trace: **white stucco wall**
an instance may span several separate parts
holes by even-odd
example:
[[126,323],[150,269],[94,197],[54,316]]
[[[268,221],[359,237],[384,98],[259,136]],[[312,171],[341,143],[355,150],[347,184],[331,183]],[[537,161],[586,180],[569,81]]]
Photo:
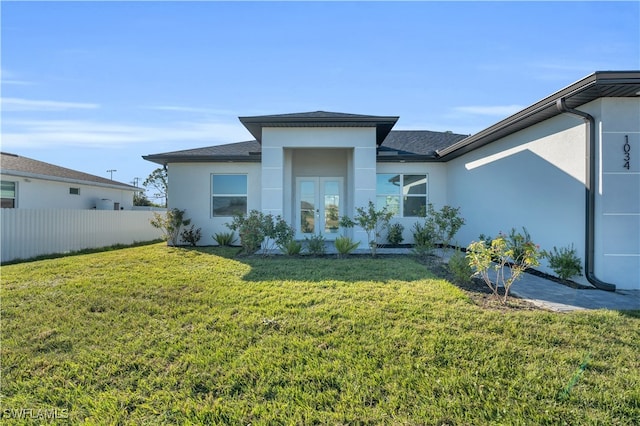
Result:
[[[447,189],[447,165],[443,163],[428,162],[430,163],[377,163],[377,173],[402,174],[427,174],[427,193],[428,203],[432,203],[437,210],[448,204]],[[424,219],[408,217],[394,217],[390,223],[401,223],[404,227],[403,236],[404,238],[403,243],[408,244],[413,243],[413,227],[416,221],[422,221]],[[384,242],[386,237],[386,232],[381,240]],[[464,217],[464,212],[461,210],[460,214]],[[451,206],[455,208],[460,206]]]
[[212,217],[212,174],[247,174],[248,196],[248,210],[261,210],[261,172],[260,163],[170,163],[168,167],[168,208],[186,209],[186,217],[191,219],[196,228],[202,228],[202,237],[198,245],[216,245],[215,241],[212,236],[216,233],[230,231],[225,225],[231,221],[233,217]]
[[466,223],[458,235],[461,244],[467,245],[482,233],[493,237],[500,232],[507,233],[514,227],[520,232],[524,225],[535,242],[548,249],[574,244],[580,256],[584,254],[585,202],[585,126],[573,117],[562,115],[531,127],[448,162],[448,183],[449,205],[461,206]]
[[[520,230],[524,225],[536,243],[548,250],[573,244],[583,261],[585,256],[585,224],[586,152],[586,127],[583,120],[574,116],[563,114],[506,137],[448,162],[448,204],[461,207],[467,224],[459,233],[460,244],[468,244],[482,233],[494,236],[499,232],[508,233],[512,227]],[[628,134],[633,142],[630,150],[637,152],[640,113],[639,100],[607,98],[595,101],[578,108],[593,115],[597,123],[598,155],[595,250],[595,275],[603,281],[615,284],[621,289],[640,289],[638,250],[640,236],[637,213],[640,194],[637,169],[607,174],[611,167],[619,167],[619,161],[607,159],[612,155],[622,161],[622,136]],[[540,270],[552,273],[544,260]],[[587,284],[586,278],[581,277],[574,280]],[[622,194],[628,196],[624,202]]]
[[[91,209],[96,207],[102,199],[109,199],[112,210],[114,203],[119,203],[121,208],[125,210],[131,210],[133,206],[133,191],[124,190],[90,185],[80,183],[52,181],[30,177],[15,176],[2,173],[1,180],[16,182],[16,189],[17,195],[16,208],[25,209]],[[70,194],[70,188],[80,188],[80,195]]]

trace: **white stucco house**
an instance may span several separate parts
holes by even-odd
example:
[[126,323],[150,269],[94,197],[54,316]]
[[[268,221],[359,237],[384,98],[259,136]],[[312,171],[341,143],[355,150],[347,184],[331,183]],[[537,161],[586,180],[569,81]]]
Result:
[[345,231],[366,247],[366,234],[359,229],[343,231],[336,228],[335,214],[354,216],[355,210],[373,200],[379,206],[386,205],[396,210],[395,220],[405,225],[405,241],[411,242],[411,230],[418,208],[430,202],[437,208],[447,205],[460,208],[466,223],[457,236],[459,246],[465,246],[481,234],[493,235],[525,226],[536,243],[547,249],[574,244],[583,259],[585,276],[577,280],[604,289],[640,289],[640,71],[596,72],[472,136],[426,131],[393,131],[398,117],[319,112],[245,117],[239,119],[256,140],[180,151],[149,155],[142,157],[167,167],[169,184],[169,207],[185,209],[195,225],[203,229],[202,245],[214,244],[213,233],[225,231],[233,213],[255,209],[282,216],[296,228],[298,238],[321,233],[329,240]]
[[2,152],[0,160],[1,199],[1,208],[34,209],[88,209],[111,210],[131,210],[133,206],[133,195],[140,189],[133,186],[63,167],[21,156]]

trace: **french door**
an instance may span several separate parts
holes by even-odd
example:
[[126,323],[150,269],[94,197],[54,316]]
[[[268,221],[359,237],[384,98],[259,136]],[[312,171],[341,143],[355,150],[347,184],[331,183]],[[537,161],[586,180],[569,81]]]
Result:
[[296,199],[295,206],[296,212],[295,227],[298,240],[317,234],[321,234],[328,240],[334,240],[339,234],[339,220],[343,213],[343,177],[296,177]]

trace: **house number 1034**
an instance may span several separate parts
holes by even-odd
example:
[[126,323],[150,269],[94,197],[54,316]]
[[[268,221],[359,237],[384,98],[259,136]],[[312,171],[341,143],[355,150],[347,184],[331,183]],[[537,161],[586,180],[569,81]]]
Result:
[[624,163],[623,168],[627,169],[628,171],[630,168],[630,155],[631,147],[629,143],[628,136],[629,135],[625,135],[625,142],[623,146],[624,158]]

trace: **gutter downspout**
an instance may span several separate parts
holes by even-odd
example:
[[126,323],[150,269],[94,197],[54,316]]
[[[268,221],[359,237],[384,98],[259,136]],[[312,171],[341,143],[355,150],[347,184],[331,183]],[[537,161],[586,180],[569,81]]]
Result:
[[596,160],[595,156],[596,146],[596,139],[595,120],[593,116],[585,112],[570,108],[566,106],[565,97],[556,100],[556,107],[562,113],[568,113],[582,118],[587,126],[587,139],[586,144],[588,161],[586,165],[588,178],[585,195],[585,221],[586,225],[585,232],[585,275],[588,281],[597,288],[606,291],[615,291],[616,286],[612,284],[603,282],[596,277],[594,273],[594,263],[595,251],[594,247],[595,223],[595,197],[596,169]]

